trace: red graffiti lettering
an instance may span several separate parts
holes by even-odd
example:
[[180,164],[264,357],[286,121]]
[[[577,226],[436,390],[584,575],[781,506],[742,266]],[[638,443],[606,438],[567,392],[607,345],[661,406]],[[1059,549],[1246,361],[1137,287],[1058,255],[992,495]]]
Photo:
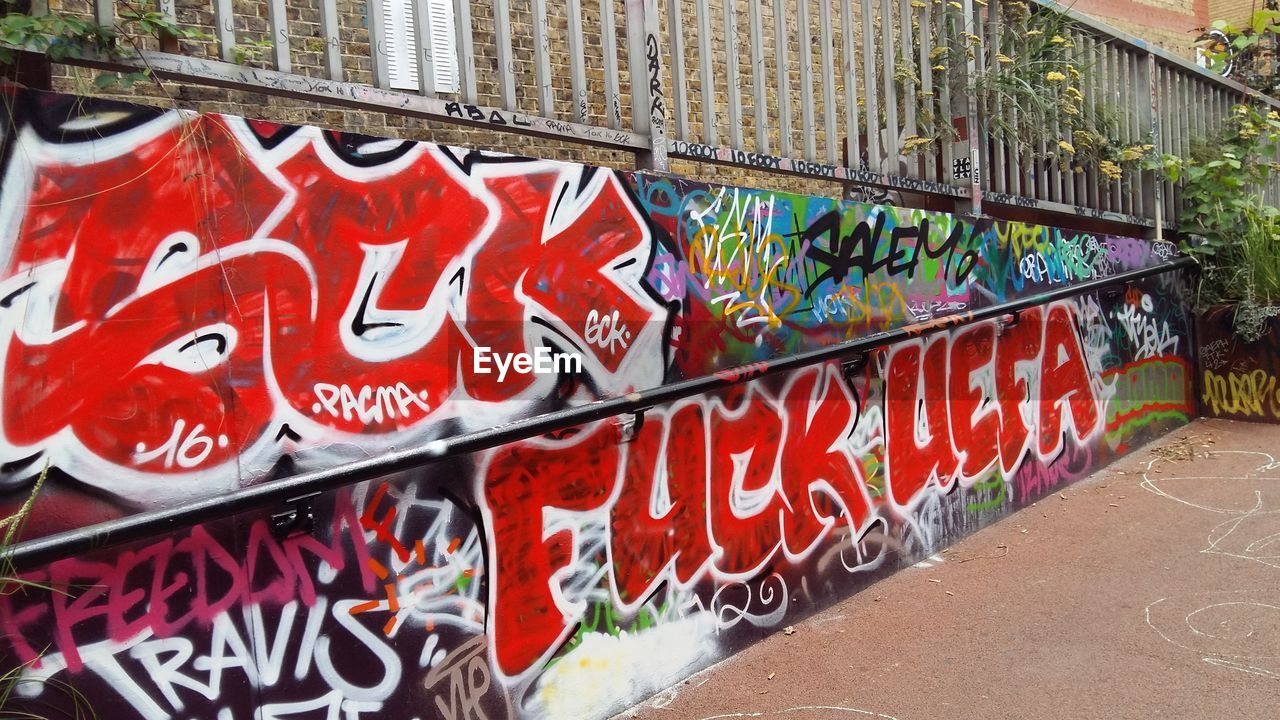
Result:
[[[956,478],[975,479],[994,463],[998,446],[1006,477],[1017,467],[1028,448],[1031,428],[1038,428],[1036,449],[1041,458],[1055,456],[1064,445],[1064,413],[1076,443],[1088,438],[1100,427],[1097,396],[1090,381],[1091,374],[1079,343],[1074,316],[1067,304],[1052,305],[1043,324],[1039,309],[1024,311],[1019,322],[993,340],[994,328],[983,326],[956,333],[955,338],[935,337],[922,350],[920,340],[894,348],[888,363],[886,389],[887,462],[885,475],[890,497],[900,506],[910,506],[932,480],[945,491]],[[978,371],[991,365],[994,357],[993,382],[983,389],[973,385]],[[1038,378],[1036,398],[1031,397],[1029,378]]]
[[[469,399],[493,403],[510,400],[537,384],[535,374],[477,374],[471,364],[474,347],[523,354],[549,339],[576,345],[602,393],[660,381],[665,310],[641,285],[650,245],[647,226],[616,173],[546,163],[459,161],[434,145],[405,144],[396,157],[376,163],[352,160],[320,131],[308,127],[270,141],[279,144],[266,153],[246,123],[230,117],[167,115],[96,151],[87,165],[70,144],[17,150],[38,159],[4,283],[23,320],[6,344],[1,445],[29,450],[44,443],[56,464],[109,463],[114,471],[85,473],[118,494],[155,500],[155,486],[137,484],[154,474],[182,473],[211,492],[263,474],[278,455],[298,446],[326,445],[339,433],[390,434],[461,414],[449,400],[461,386]],[[587,343],[589,318],[609,317],[609,342]],[[292,581],[280,578],[265,591],[283,595]]]
[[[909,344],[891,353],[886,374],[885,424],[887,437],[894,439],[887,444],[886,483],[890,496],[897,505],[908,506],[933,479],[942,489],[950,488],[956,465],[952,444],[946,394],[936,390],[947,387],[947,337],[938,335],[931,340],[922,352],[919,343]],[[921,384],[922,367],[925,380]]]
[[689,404],[674,409],[667,423],[646,422],[637,438],[625,448],[627,455],[626,480],[635,483],[635,490],[622,493],[610,513],[610,548],[614,585],[619,599],[628,605],[640,601],[666,567],[673,562],[677,582],[688,583],[694,580],[711,553],[706,523],[707,499],[703,484],[678,481],[690,469],[705,468],[707,451],[706,424],[701,405]]
[[1000,419],[999,442],[1002,472],[1008,475],[1018,467],[1027,448],[1030,429],[1035,418],[1023,412],[1023,406],[1031,403],[1029,379],[1025,366],[1038,359],[1042,345],[1042,312],[1039,307],[1021,311],[1017,324],[1003,331],[995,352],[995,385],[1001,390],[997,395]]
[[555,576],[575,555],[574,533],[550,531],[548,510],[607,512],[609,578],[618,606],[635,607],[666,580],[686,586],[709,574],[719,578],[749,577],[777,558],[781,547],[793,558],[807,554],[842,519],[856,538],[865,529],[872,505],[848,439],[857,417],[857,406],[836,365],[798,371],[776,398],[753,387],[736,389],[717,401],[686,400],[665,411],[651,411],[630,443],[619,445],[609,423],[602,423],[567,441],[523,443],[492,453],[483,474],[490,528],[492,643],[497,665],[504,674],[517,675],[534,665],[567,637],[579,609],[565,605]]
[[982,388],[975,383],[974,373],[990,363],[994,353],[995,339],[995,327],[988,324],[973,327],[959,333],[953,341],[948,391],[951,405],[952,435],[958,455],[961,459],[959,471],[963,478],[975,479],[987,472],[997,461],[1000,424],[997,404],[984,396]]
[[574,558],[573,534],[567,529],[544,536],[544,509],[551,508],[584,512],[605,506],[616,484],[619,458],[616,435],[607,424],[599,424],[575,438],[568,444],[525,443],[501,448],[490,461],[487,477],[501,478],[501,482],[485,482],[485,499],[490,512],[491,531],[496,540],[490,548],[492,607],[502,607],[508,611],[495,614],[491,631],[495,663],[502,672],[513,675],[521,672],[567,635],[572,623],[556,602],[549,580]]
[[844,514],[851,529],[864,528],[872,510],[860,462],[846,449],[839,449],[851,432],[857,420],[858,405],[843,383],[834,374],[799,373],[785,391],[783,403],[789,419],[782,450],[781,469],[782,492],[789,509],[783,513],[783,535],[788,553],[792,556],[799,556],[811,549],[834,524],[840,513]]

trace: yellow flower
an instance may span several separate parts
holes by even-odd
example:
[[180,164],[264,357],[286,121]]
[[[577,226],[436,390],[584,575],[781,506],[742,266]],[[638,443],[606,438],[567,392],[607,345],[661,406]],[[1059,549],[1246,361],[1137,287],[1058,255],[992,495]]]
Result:
[[1273,120],[1280,120],[1280,114],[1275,111],[1269,111],[1267,118]]
[[904,139],[902,147],[902,152],[911,153],[920,148],[930,145],[933,141],[929,138],[921,137],[917,135],[913,135]]
[[1077,100],[1082,100],[1083,97],[1080,91],[1074,86],[1067,86],[1063,92],[1064,96]]
[[1073,105],[1069,103],[1064,103],[1060,106],[1063,113],[1069,116],[1075,116],[1079,115],[1079,110]]
[[1003,54],[997,54],[996,59],[999,63],[1006,64],[1011,64],[1014,62],[1013,59]]
[[1030,30],[1025,33],[1025,35],[1030,36],[1038,36],[1043,34],[1043,31],[1037,30]]
[[950,48],[947,46],[939,46],[932,50],[929,56],[930,60],[936,60],[950,52]]
[[1116,164],[1109,160],[1102,160],[1099,164],[1099,170],[1104,176],[1113,181],[1121,179],[1123,175],[1123,170]]
[[1055,71],[1051,71],[1045,74],[1045,79],[1053,82],[1057,82],[1066,80],[1066,76],[1059,72]]
[[959,2],[954,1],[956,0],[952,0],[946,4],[957,9],[963,9],[963,5]]
[[941,65],[934,65],[932,69],[938,71],[945,71],[945,66]]
[[1067,70],[1073,79],[1080,79],[1081,76],[1080,73],[1074,66],[1068,65]]
[[910,5],[914,8],[925,8],[926,4],[917,0],[913,0]]
[[1059,140],[1058,147],[1068,154],[1075,154],[1075,148],[1068,142],[1064,140]]
[[1132,161],[1140,159],[1144,155],[1144,151],[1141,146],[1131,146],[1124,148],[1121,152],[1121,157],[1122,161]]
[[1059,35],[1055,35],[1050,39],[1050,43],[1055,44],[1063,44],[1068,43],[1066,39]]

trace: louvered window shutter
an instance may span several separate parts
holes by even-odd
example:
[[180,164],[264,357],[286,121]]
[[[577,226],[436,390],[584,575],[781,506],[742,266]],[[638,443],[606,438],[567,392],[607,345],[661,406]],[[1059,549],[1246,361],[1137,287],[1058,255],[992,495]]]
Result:
[[412,0],[379,0],[382,4],[383,31],[387,50],[388,81],[393,89],[414,90],[418,89],[418,80],[415,53],[417,47],[412,12]]
[[443,93],[456,93],[459,89],[456,50],[456,42],[453,3],[449,0],[429,0],[429,9],[431,20],[431,28],[436,91]]
[[[417,42],[415,31],[413,0],[378,0],[382,5],[382,21],[387,49],[388,79],[392,89],[413,90],[419,89]],[[457,70],[452,0],[426,0],[430,21],[436,93],[452,93],[458,90]]]

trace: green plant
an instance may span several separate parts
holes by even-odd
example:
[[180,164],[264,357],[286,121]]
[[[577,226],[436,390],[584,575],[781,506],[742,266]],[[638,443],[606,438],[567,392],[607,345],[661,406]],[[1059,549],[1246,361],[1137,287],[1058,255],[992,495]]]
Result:
[[1234,106],[1222,132],[1193,145],[1190,157],[1166,155],[1148,157],[1143,166],[1156,170],[1170,180],[1183,183],[1178,221],[1184,251],[1200,262],[1202,272],[1196,303],[1201,307],[1218,304],[1237,304],[1236,329],[1246,339],[1255,339],[1262,330],[1262,320],[1277,313],[1269,309],[1280,302],[1280,210],[1266,203],[1261,192],[1266,181],[1280,166],[1272,160],[1280,146],[1280,114],[1273,111],[1265,114],[1246,104]]
[[[955,84],[955,79],[965,77],[969,61],[977,61],[971,89],[982,111],[985,134],[1003,143],[1011,152],[1030,159],[1055,161],[1061,169],[1082,172],[1091,167],[1107,180],[1120,180],[1127,171],[1136,170],[1142,159],[1154,150],[1152,143],[1141,140],[1125,144],[1113,139],[1119,135],[1120,120],[1114,106],[1084,88],[1106,85],[1094,77],[1101,48],[1078,48],[1073,38],[1084,37],[1084,30],[1066,14],[1032,8],[1027,2],[1001,3],[1001,34],[985,46],[978,36],[965,32],[948,32],[955,41],[933,47],[927,59],[932,69],[952,81],[951,97],[962,97],[971,90]],[[903,152],[923,152],[939,142],[957,139],[948,113],[933,112],[933,97],[923,98],[917,117],[918,133],[905,139]],[[901,56],[895,77],[902,81],[914,81],[915,66],[910,58]],[[959,23],[948,10],[951,24],[958,30]],[[957,10],[960,3],[947,3]]]
[[[1148,142],[1124,144],[1118,141],[1120,120],[1114,107],[1087,88],[1105,86],[1105,79],[1097,76],[1102,47],[1077,47],[1076,39],[1084,36],[1083,30],[1066,14],[1031,9],[1026,3],[1013,2],[1004,4],[1008,24],[995,52],[995,61],[975,78],[975,90],[981,103],[990,110],[985,115],[990,132],[1010,147],[1039,158],[1055,160],[1061,169],[1081,172],[1092,166],[1106,179],[1118,180],[1154,147]],[[1039,139],[1049,135],[1043,152],[1039,152]]]
[[1277,51],[1280,46],[1280,11],[1268,8],[1254,11],[1242,26],[1222,20],[1214,20],[1198,40],[1197,44],[1210,69],[1233,78],[1263,93],[1274,94],[1280,90],[1280,74],[1276,73]]
[[[1057,126],[1063,140],[1067,140],[1073,127],[1086,127],[1087,97],[1080,91],[1081,81],[1089,67],[1078,58],[1074,42],[1072,21],[1064,15],[1048,12],[1032,12],[1026,4],[1014,2],[1004,4],[1007,26],[996,47],[984,49],[989,55],[993,50],[995,61],[974,76],[974,91],[981,105],[992,110],[986,114],[988,130],[1009,144],[1030,151],[1030,140],[1043,136],[1045,130]],[[969,37],[970,44],[976,45],[976,38]]]
[[[194,41],[213,40],[212,36],[201,31],[180,26],[168,16],[148,6],[155,4],[145,0],[138,4],[123,1],[117,11],[117,21],[111,26],[101,25],[90,19],[67,13],[29,14],[16,10],[16,0],[3,0],[3,15],[0,19],[0,64],[10,65],[15,62],[19,50],[45,53],[51,60],[60,61],[96,56],[117,62],[134,56],[142,49],[146,37],[158,40],[165,38]],[[140,80],[150,77],[149,69],[126,73],[102,72],[93,81],[98,88],[105,88],[115,85],[127,87]]]
[[269,40],[250,40],[236,44],[233,48],[233,59],[236,64],[244,65],[263,59],[268,51],[273,47],[273,43]]

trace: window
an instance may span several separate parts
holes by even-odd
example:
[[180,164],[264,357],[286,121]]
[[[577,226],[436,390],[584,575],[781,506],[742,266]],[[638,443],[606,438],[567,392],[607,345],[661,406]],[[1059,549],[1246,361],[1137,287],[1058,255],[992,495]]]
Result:
[[382,29],[387,49],[388,81],[392,89],[417,90],[419,86],[419,46],[414,19],[414,8],[426,8],[429,17],[430,39],[434,70],[434,85],[436,93],[452,93],[458,91],[458,77],[455,44],[453,7],[451,0],[380,0],[382,8]]

